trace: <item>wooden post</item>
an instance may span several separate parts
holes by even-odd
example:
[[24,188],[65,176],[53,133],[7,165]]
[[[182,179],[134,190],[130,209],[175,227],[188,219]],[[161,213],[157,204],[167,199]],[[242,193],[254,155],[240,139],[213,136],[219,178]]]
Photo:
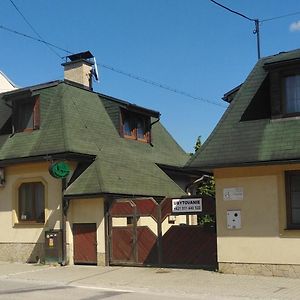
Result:
[[161,211],[162,203],[163,203],[165,199],[158,205],[157,206],[157,231],[158,235],[157,236],[157,242],[158,260],[158,266],[161,267],[163,262],[162,242],[162,226]]

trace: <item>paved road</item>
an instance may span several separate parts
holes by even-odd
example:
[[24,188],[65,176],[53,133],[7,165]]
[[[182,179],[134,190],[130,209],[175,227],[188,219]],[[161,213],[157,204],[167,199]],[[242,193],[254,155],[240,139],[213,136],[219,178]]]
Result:
[[[48,300],[68,299],[77,300],[94,300],[98,299],[121,300],[167,300],[194,299],[205,300],[210,299],[214,300],[229,299],[238,299],[235,297],[217,296],[202,294],[190,294],[187,292],[176,294],[169,291],[164,291],[156,292],[136,290],[132,289],[123,290],[112,288],[104,288],[86,285],[70,284],[53,284],[45,282],[15,279],[0,279],[0,299],[22,299],[39,300],[43,299]],[[246,300],[251,298],[242,298]]]
[[213,300],[238,299],[300,299],[300,280],[296,279],[250,276],[227,275],[214,272],[199,270],[167,269],[147,268],[109,267],[72,266],[62,267],[54,267],[38,265],[18,264],[0,263],[0,299],[37,299],[41,300],[78,299],[106,299],[113,300],[117,299],[131,300],[140,299],[144,300],[153,299],[167,300],[172,299],[209,299]]

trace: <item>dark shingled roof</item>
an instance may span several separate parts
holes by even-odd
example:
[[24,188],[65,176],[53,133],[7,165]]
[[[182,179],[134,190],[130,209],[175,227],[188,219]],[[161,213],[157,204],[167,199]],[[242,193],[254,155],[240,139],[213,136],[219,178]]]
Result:
[[[211,170],[214,168],[247,165],[268,164],[273,163],[293,161],[299,161],[300,157],[300,122],[299,118],[293,118],[271,119],[270,116],[262,119],[242,121],[241,119],[244,113],[262,85],[269,72],[263,66],[272,63],[277,63],[281,61],[290,61],[300,59],[300,49],[288,52],[282,53],[259,60],[252,71],[235,96],[230,105],[209,137],[200,149],[190,160],[186,167],[205,170]],[[261,101],[271,101],[266,97],[262,97]]]
[[[30,157],[51,155],[57,153],[74,153],[97,156],[95,160],[67,189],[67,195],[110,193],[130,195],[161,196],[180,196],[184,194],[180,187],[161,170],[157,165],[158,164],[180,167],[184,166],[189,157],[175,141],[159,122],[155,123],[152,128],[152,145],[120,137],[114,118],[108,113],[115,110],[118,105],[118,100],[107,96],[85,90],[64,82],[57,82],[46,85],[31,87],[29,91],[40,94],[41,129],[30,132],[17,133],[12,136],[8,135],[0,136],[0,163],[9,160]],[[13,92],[9,94],[2,94],[0,101],[1,118],[7,119],[12,112],[5,103],[6,99],[12,96]],[[151,119],[155,121],[159,113],[149,110],[144,111],[155,116]],[[120,101],[120,106],[132,106],[128,102]],[[143,110],[143,108],[133,105],[136,110]]]

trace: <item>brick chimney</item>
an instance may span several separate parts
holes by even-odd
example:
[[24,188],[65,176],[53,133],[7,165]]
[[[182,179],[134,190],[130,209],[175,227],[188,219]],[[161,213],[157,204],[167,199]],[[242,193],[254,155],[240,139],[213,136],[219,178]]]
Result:
[[64,80],[72,82],[88,90],[92,90],[92,78],[94,70],[93,68],[94,62],[94,56],[88,51],[84,52],[78,53],[66,57],[66,62],[61,65],[64,67]]

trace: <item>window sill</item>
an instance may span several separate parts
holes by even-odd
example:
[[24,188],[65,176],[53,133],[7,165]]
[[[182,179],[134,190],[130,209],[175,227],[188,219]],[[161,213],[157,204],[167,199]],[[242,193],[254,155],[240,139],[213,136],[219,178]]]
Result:
[[279,117],[273,118],[272,117],[271,122],[282,122],[292,120],[300,120],[300,115],[298,114],[296,115],[292,115],[294,116],[288,115],[283,115]]
[[14,223],[13,227],[17,228],[20,227],[18,228],[25,227],[34,227],[39,228],[44,227],[45,223],[43,222],[44,223],[32,222],[34,221],[22,222],[23,221],[15,223]]
[[124,135],[123,138],[130,140],[136,141],[148,144],[151,143],[147,141],[149,140],[138,138],[131,136]]
[[299,238],[300,236],[300,228],[287,228],[283,229],[280,233],[280,238]]

